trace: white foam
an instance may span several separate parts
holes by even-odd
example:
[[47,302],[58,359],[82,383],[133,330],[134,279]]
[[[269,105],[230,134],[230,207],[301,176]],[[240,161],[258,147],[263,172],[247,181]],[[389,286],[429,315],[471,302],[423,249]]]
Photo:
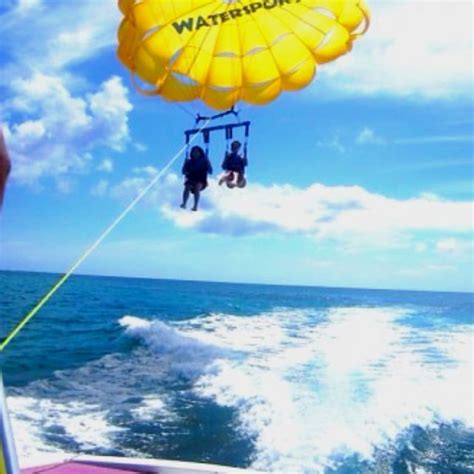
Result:
[[[312,324],[307,312],[284,311],[248,318],[213,317],[207,326],[206,339],[225,346],[236,344],[250,352],[244,360],[221,360],[215,364],[215,371],[203,375],[195,385],[196,391],[222,405],[236,407],[239,411],[242,429],[255,437],[257,450],[254,467],[279,472],[318,472],[335,463],[338,457],[355,454],[370,460],[376,447],[389,446],[404,430],[414,424],[427,427],[441,420],[472,424],[472,354],[469,350],[473,335],[461,329],[455,333],[421,331],[399,323],[408,311],[398,308],[339,308],[328,310],[326,321]],[[267,328],[277,337],[267,338]],[[233,328],[229,332],[229,319]],[[202,331],[192,328],[193,333]]]
[[179,325],[172,326],[157,320],[149,321],[139,318],[131,316],[125,316],[118,321],[126,329],[126,333],[131,336],[142,340],[150,350],[154,351],[160,359],[160,365],[170,367],[173,371],[181,373],[189,377],[201,374],[203,370],[217,358],[225,355],[223,349],[203,339],[198,338],[179,329]]
[[32,465],[32,459],[43,465],[50,455],[62,453],[66,455],[68,453],[44,441],[45,434],[49,432],[73,440],[81,450],[87,450],[93,448],[106,448],[111,447],[111,435],[122,430],[110,424],[106,418],[106,413],[98,407],[78,402],[60,403],[47,399],[38,399],[20,396],[8,397],[8,403],[13,430],[17,446],[19,460],[21,465]]
[[144,319],[139,318],[134,316],[126,315],[119,320],[119,324],[124,327],[131,331],[136,330],[145,329],[149,328],[152,324],[152,322]]
[[[401,308],[332,308],[317,314],[312,310],[279,310],[248,317],[220,314],[167,324],[125,315],[119,322],[129,335],[144,343],[148,349],[137,350],[131,358],[109,356],[75,371],[68,386],[58,373],[62,398],[58,401],[33,395],[49,386],[31,390],[32,396],[9,397],[15,433],[19,433],[20,458],[25,459],[57,453],[59,449],[45,444],[45,433],[57,426],[82,449],[113,447],[114,434],[119,430],[108,421],[109,402],[120,396],[135,419],[151,421],[157,418],[173,419],[171,394],[154,393],[161,376],[174,371],[190,376],[197,394],[236,409],[242,431],[255,439],[254,467],[263,470],[292,473],[319,472],[330,466],[336,466],[341,457],[355,455],[371,460],[375,448],[391,447],[397,437],[413,424],[428,427],[442,421],[457,421],[473,427],[472,384],[472,329],[469,325],[448,331],[416,329],[402,323],[408,312]],[[142,400],[128,401],[146,378],[148,393],[141,393]],[[80,402],[64,401],[73,399],[86,400]]]
[[167,406],[165,402],[161,399],[155,396],[147,396],[142,400],[141,404],[137,407],[132,409],[131,412],[136,419],[145,421],[149,421],[154,419],[157,417],[163,416],[169,419],[172,415]]

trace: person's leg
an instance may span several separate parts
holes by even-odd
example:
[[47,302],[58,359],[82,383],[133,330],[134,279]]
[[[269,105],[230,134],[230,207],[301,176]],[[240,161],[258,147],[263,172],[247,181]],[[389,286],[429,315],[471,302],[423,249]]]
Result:
[[194,205],[192,209],[193,211],[197,211],[200,197],[200,193],[203,187],[202,183],[198,183],[195,185],[194,192]]
[[189,198],[190,192],[190,185],[186,183],[184,187],[182,204],[179,206],[185,210],[187,202]]
[[238,176],[237,185],[239,188],[243,188],[245,187],[247,183],[244,172],[242,171],[243,172],[239,172]]
[[226,183],[228,188],[234,188],[235,186],[235,174],[232,170],[231,172],[230,170],[228,178]]
[[221,185],[229,180],[229,176],[233,173],[229,171],[225,171],[221,178],[219,180],[218,184]]

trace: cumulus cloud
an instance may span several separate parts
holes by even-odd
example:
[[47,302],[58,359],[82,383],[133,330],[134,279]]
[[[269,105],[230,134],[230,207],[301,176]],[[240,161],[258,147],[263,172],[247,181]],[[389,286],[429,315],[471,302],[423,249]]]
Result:
[[352,52],[339,60],[320,69],[320,80],[329,88],[359,94],[390,94],[388,95],[422,97],[426,99],[458,97],[472,97],[472,52],[473,48],[472,25],[472,2],[454,0],[441,2],[425,0],[400,0],[391,2],[370,2],[372,17],[371,27],[365,36],[356,43]]
[[[473,232],[472,213],[472,202],[447,201],[432,195],[424,195],[402,200],[396,199],[370,192],[360,186],[327,186],[315,183],[305,188],[288,185],[264,186],[256,183],[250,184],[243,190],[229,190],[212,180],[208,190],[203,195],[200,213],[185,212],[177,207],[182,190],[181,181],[175,174],[169,174],[148,199],[148,205],[153,206],[179,227],[190,228],[207,233],[238,235],[278,232],[284,234],[303,234],[314,238],[382,245],[391,245],[408,241],[419,232],[434,232],[444,237],[455,233],[468,235]],[[149,173],[142,170],[134,176],[113,187],[111,194],[114,198],[131,199],[150,179]],[[415,251],[424,251],[426,247],[421,247],[414,245]]]
[[[120,14],[115,0],[83,0],[79,2],[49,2],[42,0],[18,0],[10,4],[0,15],[0,44],[6,53],[2,59],[0,81],[6,93],[1,109],[1,117],[4,124],[6,136],[13,160],[13,179],[20,183],[37,186],[45,177],[54,177],[56,189],[68,193],[73,187],[72,175],[85,172],[91,168],[93,157],[100,148],[121,152],[129,140],[128,115],[132,107],[129,101],[127,90],[119,78],[113,76],[94,88],[77,73],[70,74],[70,66],[93,57],[105,48],[112,47],[116,41],[116,29],[120,19]],[[113,169],[113,162],[107,158],[93,168],[110,173]]]
[[6,137],[13,159],[13,179],[25,184],[37,184],[45,177],[63,177],[67,174],[84,172],[92,158],[91,151],[100,146],[118,151],[122,150],[129,138],[128,115],[132,107],[128,99],[128,93],[120,78],[113,77],[101,84],[96,92],[81,96],[72,94],[65,85],[61,77],[36,73],[29,79],[18,79],[11,84],[12,97],[7,104],[8,112],[17,119],[6,123]]

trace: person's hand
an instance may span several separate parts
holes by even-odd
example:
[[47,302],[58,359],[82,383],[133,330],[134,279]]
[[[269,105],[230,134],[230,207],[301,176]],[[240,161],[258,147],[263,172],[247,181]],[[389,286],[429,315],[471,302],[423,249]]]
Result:
[[7,179],[10,172],[11,167],[11,163],[5,141],[1,127],[0,128],[0,207],[2,206],[5,190]]

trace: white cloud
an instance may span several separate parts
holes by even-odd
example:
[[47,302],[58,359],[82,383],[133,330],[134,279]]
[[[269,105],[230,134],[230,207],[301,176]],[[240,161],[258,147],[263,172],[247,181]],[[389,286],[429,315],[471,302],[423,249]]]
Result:
[[338,134],[335,134],[332,139],[331,139],[327,141],[319,141],[318,140],[317,145],[321,147],[326,147],[334,150],[341,154],[345,153],[346,149],[342,142],[341,142],[340,138]]
[[42,0],[19,0],[16,8],[16,12],[19,14],[24,14],[32,10],[41,6],[42,2]]
[[138,175],[143,174],[150,176],[153,176],[157,174],[159,170],[155,167],[150,165],[142,167],[137,167],[133,168],[133,173]]
[[67,1],[43,2],[39,0],[20,0],[16,7],[9,10],[0,17],[0,42],[13,61],[3,71],[2,80],[7,83],[20,73],[23,74],[27,71],[40,71],[44,73],[57,73],[72,63],[92,57],[104,48],[112,46],[116,43],[116,30],[120,20],[120,14],[115,0],[82,0],[78,2]]
[[[44,177],[53,176],[56,181],[56,187],[62,191],[70,191],[72,181],[65,176],[71,173],[83,173],[88,169],[93,153],[100,147],[122,152],[129,139],[128,114],[131,108],[126,89],[119,78],[112,77],[93,90],[76,71],[72,75],[68,69],[72,64],[92,58],[105,48],[114,46],[116,42],[116,32],[121,16],[115,0],[91,0],[51,2],[40,0],[19,0],[0,16],[0,44],[8,53],[1,66],[0,84],[4,85],[8,94],[2,105],[2,119],[6,124],[6,133],[13,160],[13,177],[16,181],[36,186]],[[105,159],[98,167],[103,171],[110,172],[114,163]]]
[[10,85],[14,96],[7,104],[7,108],[12,116],[24,118],[6,124],[6,135],[13,161],[12,178],[24,184],[37,184],[42,178],[50,176],[58,178],[70,173],[84,172],[92,158],[91,151],[96,147],[101,146],[116,150],[122,150],[129,138],[128,123],[128,113],[132,108],[127,96],[127,91],[119,78],[114,77],[103,83],[96,93],[84,96],[74,96],[66,87],[60,77],[38,73],[28,79],[18,79]]
[[128,99],[128,89],[125,88],[121,79],[117,77],[113,77],[103,83],[99,91],[88,97],[91,114],[95,119],[94,132],[96,137],[102,137],[100,141],[118,151],[123,150],[126,139],[128,139],[128,112],[132,111],[132,106]]
[[113,171],[114,167],[114,165],[113,160],[112,160],[108,158],[103,160],[102,160],[97,167],[97,170],[100,171],[107,173],[111,173]]
[[365,144],[369,144],[380,145],[385,144],[385,140],[377,135],[374,130],[368,127],[364,127],[361,131],[356,138],[356,143],[361,145]]
[[321,68],[319,80],[331,89],[340,90],[358,94],[387,94],[399,96],[410,96],[427,98],[472,97],[473,80],[472,75],[472,54],[473,48],[472,25],[472,2],[454,0],[448,1],[398,0],[390,2],[378,1],[368,2],[372,13],[371,25],[367,33],[354,46],[353,51],[337,61]]
[[[152,165],[133,169],[133,175],[125,179],[120,183],[110,188],[110,196],[121,201],[127,202],[134,198],[156,175],[160,171]],[[148,195],[147,200],[148,204],[154,206],[172,202],[181,192],[180,185],[182,181],[176,174],[171,173],[164,176],[162,180],[157,185]]]
[[134,146],[137,151],[143,153],[147,151],[148,151],[148,147],[142,143],[135,143]]
[[72,192],[74,187],[74,183],[70,179],[62,177],[56,179],[56,187],[58,191],[64,194],[68,194]]
[[98,197],[102,197],[106,195],[109,189],[109,183],[107,180],[101,179],[91,190],[91,194],[94,196]]
[[[243,190],[231,190],[218,186],[215,180],[211,180],[209,188],[203,193],[200,212],[194,213],[181,210],[178,206],[182,191],[181,180],[174,174],[169,174],[149,196],[148,202],[179,227],[196,229],[201,232],[233,235],[278,232],[285,234],[301,234],[321,239],[335,240],[358,245],[366,244],[379,246],[410,245],[417,252],[426,251],[426,245],[417,246],[416,237],[420,232],[430,232],[447,237],[453,233],[468,234],[473,233],[472,210],[473,202],[446,201],[431,195],[426,195],[404,200],[399,200],[370,192],[358,186],[327,186],[316,183],[306,188],[300,188],[290,185],[275,185],[267,187],[259,184],[250,184]],[[145,186],[150,178],[143,173],[126,180],[113,188],[112,194],[114,198],[130,199]]]

